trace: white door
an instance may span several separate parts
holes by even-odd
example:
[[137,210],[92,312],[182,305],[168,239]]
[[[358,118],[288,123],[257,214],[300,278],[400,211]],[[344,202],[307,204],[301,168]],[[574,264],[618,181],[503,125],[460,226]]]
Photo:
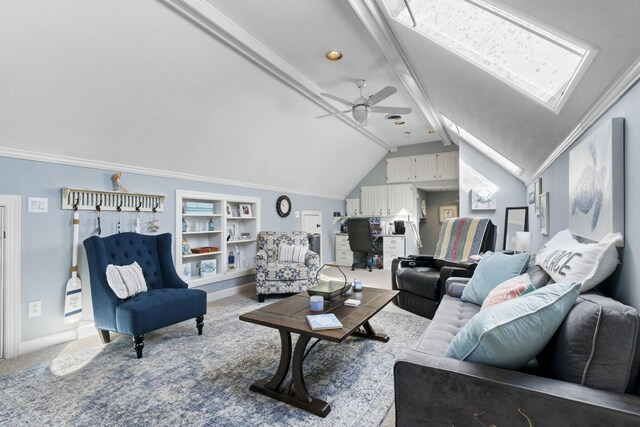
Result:
[[438,154],[437,171],[438,179],[445,180],[458,179],[459,173],[459,159],[458,152],[451,152],[447,153],[442,153]]
[[389,215],[388,208],[388,193],[386,184],[381,186],[376,186],[374,194],[374,210],[373,215],[379,215],[384,216]]
[[4,207],[0,206],[0,361],[4,356],[4,325],[3,321],[4,317],[4,258],[4,244],[5,240],[4,219]]
[[411,157],[400,157],[398,158],[391,158],[386,160],[386,183],[402,183],[406,182],[411,181]]
[[374,197],[375,187],[368,187],[363,186],[361,189],[361,196],[360,200],[361,208],[361,214],[366,215],[372,215],[374,210]]
[[352,199],[346,199],[346,215],[349,216],[356,216],[360,214],[360,199],[354,198]]
[[437,180],[437,154],[427,155],[414,156],[414,177],[415,181],[432,181]]
[[322,266],[322,249],[323,245],[322,238],[323,234],[322,229],[322,212],[318,211],[302,211],[302,230],[312,234],[320,234],[320,249],[319,253],[320,259],[320,263]]

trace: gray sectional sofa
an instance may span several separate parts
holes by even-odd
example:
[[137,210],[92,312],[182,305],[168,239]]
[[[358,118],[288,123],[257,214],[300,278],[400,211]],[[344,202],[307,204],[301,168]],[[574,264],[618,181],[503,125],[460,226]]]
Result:
[[[558,331],[536,359],[519,371],[512,371],[444,357],[447,347],[459,330],[480,310],[480,306],[459,299],[468,279],[450,278],[445,285],[446,292],[434,317],[426,331],[399,357],[394,366],[396,418],[397,426],[471,426],[485,425],[510,426],[640,426],[640,399],[637,384],[640,355],[638,335],[640,328],[640,319],[636,310],[597,293],[581,294]],[[549,277],[538,267],[530,267],[529,272],[536,286],[544,285]]]

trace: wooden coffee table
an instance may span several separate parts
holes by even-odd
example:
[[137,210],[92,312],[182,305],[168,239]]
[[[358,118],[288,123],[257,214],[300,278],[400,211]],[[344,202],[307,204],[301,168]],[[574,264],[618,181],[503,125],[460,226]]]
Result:
[[[308,411],[324,418],[331,410],[329,403],[320,399],[311,397],[308,392],[303,378],[303,363],[307,344],[313,337],[338,343],[342,342],[350,335],[387,342],[389,337],[381,333],[377,333],[368,321],[395,297],[399,291],[370,288],[365,287],[362,292],[355,292],[349,297],[338,297],[331,301],[325,301],[323,312],[311,312],[309,306],[309,295],[304,292],[240,316],[240,320],[278,329],[281,337],[281,354],[279,366],[273,377],[256,381],[250,386],[250,390],[270,397]],[[342,329],[312,331],[306,320],[307,314],[333,313],[343,325]],[[349,298],[358,299],[362,302],[358,307],[343,306],[343,301]],[[282,386],[290,368],[292,372],[292,387]],[[292,359],[291,333],[300,334],[296,344]]]

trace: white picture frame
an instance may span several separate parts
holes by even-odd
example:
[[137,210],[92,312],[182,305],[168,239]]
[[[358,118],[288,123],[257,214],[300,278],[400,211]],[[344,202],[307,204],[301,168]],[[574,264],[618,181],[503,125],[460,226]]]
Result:
[[540,216],[540,198],[542,194],[542,178],[540,177],[536,180],[535,185],[534,191],[535,203],[535,212],[536,216]]
[[549,235],[549,192],[540,195],[539,210],[540,214],[539,215],[540,233],[543,235]]
[[471,190],[471,208],[473,211],[496,210],[497,206],[496,201],[496,196],[495,192],[488,188],[483,187],[481,188],[475,188]]
[[251,217],[252,215],[252,208],[250,204],[241,204],[243,203],[239,204],[239,216],[242,217]]

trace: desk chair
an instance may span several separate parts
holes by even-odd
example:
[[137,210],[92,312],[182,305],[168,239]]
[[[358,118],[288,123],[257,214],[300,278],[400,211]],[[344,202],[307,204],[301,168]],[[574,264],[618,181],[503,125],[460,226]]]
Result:
[[368,254],[381,254],[381,249],[376,245],[377,239],[374,240],[372,228],[368,218],[349,218],[347,221],[347,229],[350,248],[352,252],[364,254],[365,262],[354,262],[352,265],[352,272],[356,267],[360,266],[371,271],[373,266],[368,261]]

